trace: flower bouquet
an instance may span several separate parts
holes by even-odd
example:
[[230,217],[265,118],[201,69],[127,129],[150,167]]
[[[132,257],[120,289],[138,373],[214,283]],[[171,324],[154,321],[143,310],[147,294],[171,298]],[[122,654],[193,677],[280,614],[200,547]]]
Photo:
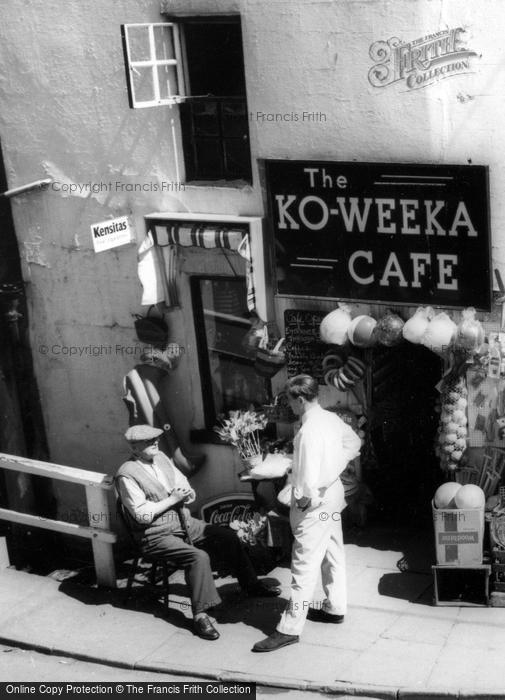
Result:
[[268,531],[267,516],[255,512],[252,516],[246,520],[240,520],[236,519],[231,521],[229,527],[236,532],[238,537],[248,552],[254,567],[258,574],[267,574],[275,567],[276,563],[273,551],[268,546]]
[[262,451],[258,432],[263,431],[267,424],[267,420],[264,414],[253,411],[255,410],[241,411],[229,411],[229,418],[221,420],[221,424],[213,429],[223,441],[230,443],[237,448],[239,455],[248,470],[262,462]]
[[266,545],[266,535],[267,517],[258,513],[255,513],[248,521],[236,520],[231,521],[229,527],[236,531],[238,537],[243,543],[251,546],[255,546],[258,544]]

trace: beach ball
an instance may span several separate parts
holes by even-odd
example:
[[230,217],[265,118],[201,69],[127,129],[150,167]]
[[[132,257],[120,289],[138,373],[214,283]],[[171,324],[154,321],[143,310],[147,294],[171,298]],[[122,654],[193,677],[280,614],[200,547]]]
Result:
[[374,329],[377,324],[376,320],[370,316],[364,315],[360,315],[353,319],[347,331],[348,337],[351,343],[358,347],[371,347],[375,342],[375,338],[373,334]]
[[476,485],[472,484],[468,484],[461,487],[455,495],[455,503],[457,508],[464,509],[477,509],[484,508],[486,502],[484,491]]
[[453,482],[446,482],[439,487],[435,493],[434,498],[434,504],[436,508],[456,508],[455,499],[456,494],[462,487],[459,483]]

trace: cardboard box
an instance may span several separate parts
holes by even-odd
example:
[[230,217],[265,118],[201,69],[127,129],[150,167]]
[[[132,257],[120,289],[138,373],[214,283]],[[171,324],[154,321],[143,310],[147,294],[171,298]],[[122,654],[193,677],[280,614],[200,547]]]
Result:
[[438,565],[447,566],[455,566],[478,565],[482,564],[483,556],[484,522],[484,509],[438,509],[432,504],[435,538],[436,560]]
[[478,565],[468,567],[432,566],[434,578],[434,601],[436,606],[487,606],[489,602],[489,582],[491,569],[490,565]]

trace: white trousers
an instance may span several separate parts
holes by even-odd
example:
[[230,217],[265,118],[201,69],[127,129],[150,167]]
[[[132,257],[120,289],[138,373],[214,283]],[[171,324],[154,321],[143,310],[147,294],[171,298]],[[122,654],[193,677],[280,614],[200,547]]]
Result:
[[[278,632],[291,635],[301,635],[309,607],[320,608],[331,614],[345,615],[347,608],[347,596],[345,558],[340,511],[342,507],[341,484],[339,483],[328,490],[321,505],[303,512],[292,503],[290,514],[290,520],[294,538],[292,553],[291,573],[292,577],[290,599],[277,627]],[[312,600],[320,573],[325,597],[323,601]]]

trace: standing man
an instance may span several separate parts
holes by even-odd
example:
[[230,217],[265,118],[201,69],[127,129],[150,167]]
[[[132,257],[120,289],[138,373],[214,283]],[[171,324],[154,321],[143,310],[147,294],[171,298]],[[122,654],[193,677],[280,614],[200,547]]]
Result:
[[209,557],[205,549],[221,554],[234,572],[240,585],[248,596],[276,597],[281,591],[259,580],[248,554],[234,531],[228,528],[209,524],[192,517],[187,506],[195,500],[195,493],[186,478],[166,455],[158,449],[158,441],[164,430],[145,424],[130,427],[124,434],[132,450],[132,457],[120,467],[115,476],[115,483],[130,530],[139,544],[144,555],[151,558],[165,559],[179,568],[184,569],[186,582],[189,588],[193,614],[193,629],[195,634],[206,640],[219,639],[219,634],[206,614],[207,610],[219,604],[221,600],[214,583]]
[[[290,519],[294,538],[291,569],[292,577],[290,599],[276,630],[270,636],[255,644],[252,651],[268,652],[298,641],[307,616],[311,620],[337,624],[343,622],[347,604],[345,558],[340,512],[345,508],[344,490],[339,477],[349,462],[359,454],[361,441],[353,430],[335,414],[322,408],[318,402],[318,383],[312,376],[301,374],[287,381],[286,390],[290,407],[301,419],[302,425],[294,440],[294,446]],[[312,600],[319,574],[321,573],[325,598],[321,605]]]

